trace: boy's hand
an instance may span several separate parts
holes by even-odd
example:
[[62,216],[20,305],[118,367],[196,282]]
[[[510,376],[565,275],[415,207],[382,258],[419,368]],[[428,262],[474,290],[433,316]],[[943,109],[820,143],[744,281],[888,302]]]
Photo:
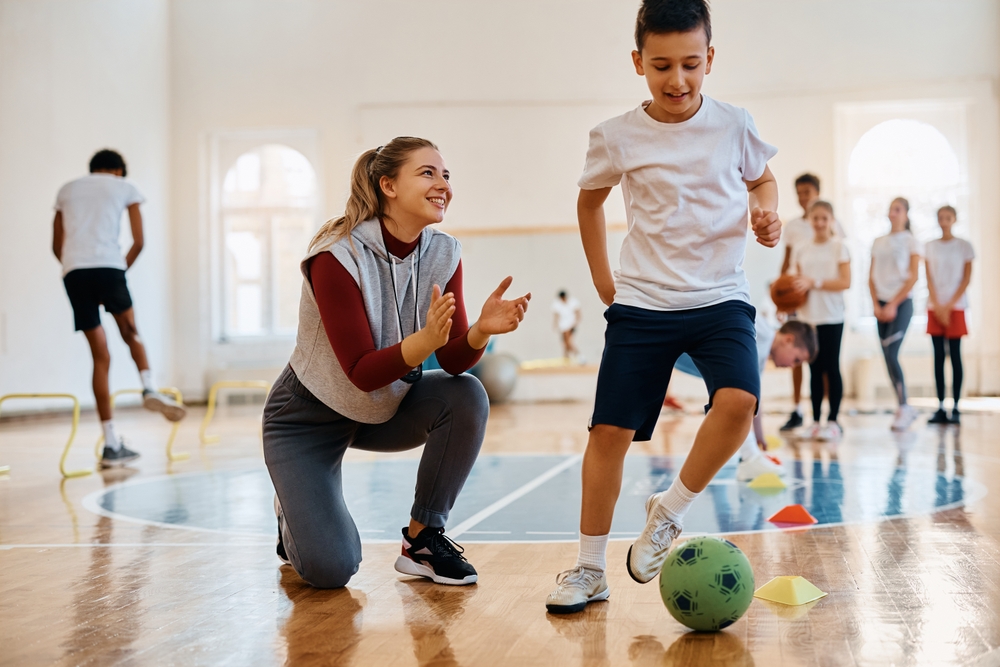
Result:
[[608,280],[599,282],[595,279],[595,286],[602,302],[609,307],[613,304],[616,291],[613,277]]
[[779,243],[781,232],[781,222],[776,212],[772,211],[766,211],[756,206],[751,212],[750,220],[752,228],[757,239],[758,243],[767,247],[774,247]]

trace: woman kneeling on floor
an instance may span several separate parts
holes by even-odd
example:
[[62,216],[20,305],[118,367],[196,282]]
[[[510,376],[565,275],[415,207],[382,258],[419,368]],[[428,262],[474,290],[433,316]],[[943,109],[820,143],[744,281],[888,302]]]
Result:
[[[463,297],[461,247],[457,239],[429,227],[442,221],[452,196],[449,173],[435,144],[423,139],[399,136],[386,145],[363,153],[353,167],[351,190],[344,215],[322,226],[300,267],[304,276],[296,348],[266,401],[263,428],[264,457],[276,492],[275,510],[278,521],[277,555],[306,581],[319,588],[343,587],[357,571],[362,557],[360,535],[342,496],[342,461],[347,448],[395,452],[423,446],[409,526],[402,528],[402,552],[394,567],[401,573],[427,577],[438,583],[458,585],[475,583],[477,571],[462,555],[462,549],[443,534],[446,521],[476,459],[484,437],[489,408],[486,393],[476,377],[463,373],[478,362],[491,336],[515,330],[524,316],[531,294],[510,301],[502,298],[512,279],[507,276],[485,302],[479,320],[469,327]],[[422,371],[422,363],[434,352],[443,370]]]

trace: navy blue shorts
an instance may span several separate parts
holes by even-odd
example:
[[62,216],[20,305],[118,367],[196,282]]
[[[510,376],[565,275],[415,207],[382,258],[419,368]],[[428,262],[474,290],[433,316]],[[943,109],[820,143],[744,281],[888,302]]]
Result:
[[604,424],[635,430],[634,441],[649,441],[659,415],[674,365],[681,353],[689,354],[706,382],[709,395],[708,409],[716,391],[721,388],[738,388],[760,399],[760,381],[754,320],[756,312],[753,306],[742,301],[733,300],[698,309],[665,312],[614,304],[604,312],[607,323],[605,346],[599,374],[595,404],[591,425]]
[[75,330],[86,331],[101,325],[99,308],[102,304],[108,313],[116,315],[126,311],[133,306],[127,284],[124,270],[112,268],[87,268],[70,271],[63,279],[65,288],[74,312]]

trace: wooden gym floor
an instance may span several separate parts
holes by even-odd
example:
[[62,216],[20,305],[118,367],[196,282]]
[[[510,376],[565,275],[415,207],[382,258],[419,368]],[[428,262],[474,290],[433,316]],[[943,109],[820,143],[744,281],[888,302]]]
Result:
[[[120,428],[143,455],[134,468],[60,481],[56,463],[69,426],[69,417],[5,420],[0,426],[0,463],[12,466],[0,479],[0,665],[585,665],[1000,665],[1000,455],[996,451],[1000,414],[967,411],[962,429],[913,426],[911,436],[892,437],[887,414],[845,416],[846,438],[838,447],[792,440],[777,452],[793,477],[786,496],[759,499],[729,478],[701,499],[691,532],[725,527],[753,564],[758,587],[776,575],[801,574],[830,595],[809,606],[789,607],[756,600],[742,620],[720,634],[692,634],[672,619],[661,604],[657,586],[633,584],[623,567],[633,517],[650,485],[661,486],[675,472],[701,419],[697,414],[664,415],[653,441],[637,445],[616,521],[623,521],[609,552],[611,599],[570,617],[549,616],[542,605],[559,571],[574,564],[578,461],[586,440],[587,404],[495,406],[481,461],[463,496],[471,499],[463,518],[453,515],[452,527],[465,526],[458,540],[481,575],[478,586],[442,587],[397,575],[391,567],[399,548],[394,536],[406,515],[385,517],[378,505],[383,474],[404,484],[416,452],[387,459],[351,453],[351,470],[371,484],[357,502],[363,536],[371,535],[360,571],[345,590],[313,590],[274,557],[273,519],[257,434],[259,407],[223,408],[213,429],[223,434],[221,443],[198,449],[197,430],[203,411],[194,408],[178,434],[176,450],[192,452],[191,460],[167,465],[162,448],[169,429],[157,416],[135,409],[119,411]],[[763,520],[771,507],[801,501],[828,525],[784,533]],[[93,414],[84,414],[70,468],[85,466],[98,431]],[[782,415],[767,415],[767,432],[775,433]],[[522,530],[529,521],[552,530]]]

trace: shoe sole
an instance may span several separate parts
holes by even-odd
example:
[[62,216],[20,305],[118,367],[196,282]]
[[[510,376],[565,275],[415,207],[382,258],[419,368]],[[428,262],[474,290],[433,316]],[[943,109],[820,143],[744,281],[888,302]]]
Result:
[[101,463],[101,469],[109,469],[122,467],[131,462],[136,460],[141,457],[137,454],[112,461],[108,461],[102,458]]
[[168,404],[156,397],[151,396],[143,398],[143,407],[148,410],[161,413],[168,421],[175,422],[182,420],[186,415],[186,410],[181,406]]
[[401,555],[397,557],[394,567],[397,572],[408,575],[428,578],[437,583],[447,585],[469,585],[477,582],[478,578],[477,574],[469,575],[462,579],[453,579],[436,574],[431,567],[416,562],[404,556]]
[[606,588],[605,590],[589,598],[583,602],[571,605],[562,605],[546,604],[546,608],[549,613],[556,614],[568,614],[580,612],[591,602],[605,601],[609,599],[610,595],[610,589]]

